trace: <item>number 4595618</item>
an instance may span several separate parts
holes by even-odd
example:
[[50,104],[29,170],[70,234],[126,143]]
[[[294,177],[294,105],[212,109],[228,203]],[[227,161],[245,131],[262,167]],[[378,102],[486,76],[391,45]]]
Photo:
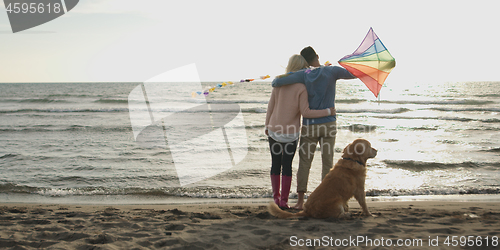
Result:
[[450,246],[459,246],[457,245],[464,246],[483,246],[481,245],[488,246],[498,246],[499,244],[499,238],[496,236],[491,237],[487,236],[483,238],[484,237],[478,236],[447,236],[444,242],[445,245]]
[[62,11],[64,12],[60,3],[55,3],[51,5],[51,3],[46,4],[46,5],[42,3],[9,3],[6,9],[8,13],[16,13],[14,14],[22,13],[26,14],[27,13],[35,14],[36,13],[59,13]]

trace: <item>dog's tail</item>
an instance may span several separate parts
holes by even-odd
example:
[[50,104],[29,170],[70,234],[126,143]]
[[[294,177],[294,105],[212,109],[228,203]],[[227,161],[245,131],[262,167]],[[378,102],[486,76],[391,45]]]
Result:
[[301,211],[297,213],[292,213],[285,211],[281,210],[278,206],[278,205],[273,202],[270,202],[268,209],[269,213],[274,216],[281,219],[292,218],[306,216],[306,213],[303,211]]

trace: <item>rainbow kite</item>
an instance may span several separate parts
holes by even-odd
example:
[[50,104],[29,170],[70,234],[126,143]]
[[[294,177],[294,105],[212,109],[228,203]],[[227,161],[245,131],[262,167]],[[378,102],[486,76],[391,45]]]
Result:
[[374,32],[371,27],[368,33],[361,44],[353,54],[346,56],[339,60],[339,64],[342,66],[355,76],[359,78],[370,90],[377,98],[384,82],[391,71],[395,66],[395,60],[383,44],[379,38]]

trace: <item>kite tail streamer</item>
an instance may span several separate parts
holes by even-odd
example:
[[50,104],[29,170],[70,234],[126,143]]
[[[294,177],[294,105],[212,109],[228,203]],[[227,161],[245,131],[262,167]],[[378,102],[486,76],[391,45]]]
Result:
[[[194,99],[198,96],[202,95],[207,96],[212,92],[216,91],[218,89],[223,88],[227,86],[231,86],[235,84],[235,83],[231,81],[226,81],[228,82],[223,82],[214,86],[211,86],[206,88],[202,91],[192,92],[191,94]],[[242,83],[245,82],[252,82],[256,80],[264,80],[270,78],[270,75],[264,75],[266,76],[261,76],[257,78],[250,78],[242,79],[238,82]],[[280,78],[286,76],[295,72],[290,72],[285,74],[283,74],[275,77]],[[323,64],[326,66],[331,66],[332,64],[328,61],[327,61]],[[312,69],[308,69],[305,73],[309,73]]]
[[[216,89],[225,88],[223,87],[234,85],[235,83],[231,81],[226,81],[228,82],[223,82],[214,86],[210,86],[206,88],[202,91],[194,92],[191,94],[193,98],[194,98],[200,95],[208,96],[210,93],[216,91]],[[251,82],[255,80],[257,80],[253,78],[246,78],[248,79],[243,79],[238,82]],[[264,76],[261,76],[257,79],[264,80],[270,78],[269,74]]]

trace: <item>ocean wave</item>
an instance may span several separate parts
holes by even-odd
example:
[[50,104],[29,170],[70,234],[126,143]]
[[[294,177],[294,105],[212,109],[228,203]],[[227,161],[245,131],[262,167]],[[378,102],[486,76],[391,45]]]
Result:
[[0,193],[9,193],[28,194],[34,194],[41,188],[32,187],[24,185],[19,185],[11,183],[0,183]]
[[5,154],[1,156],[0,155],[0,159],[12,158],[18,156],[18,154],[13,154],[7,153],[9,154]]
[[463,99],[465,100],[390,100],[372,101],[375,102],[394,104],[410,104],[429,105],[484,105],[496,103],[492,101],[478,100],[468,100]]
[[26,155],[18,153],[10,153],[0,157],[0,159],[8,159],[12,158],[13,160],[21,162],[22,161],[30,161],[37,162],[42,161],[55,159],[60,158],[64,158],[62,157],[56,157],[40,155]]
[[100,126],[85,126],[77,125],[73,125],[67,128],[63,128],[62,131],[78,131],[97,132],[131,132],[132,130],[131,126],[110,127]]
[[487,166],[496,168],[500,168],[500,162],[494,163],[479,163],[473,162],[451,163],[447,163],[427,162],[408,160],[385,160],[383,161],[388,167],[400,169],[404,169],[417,172],[421,171],[436,170],[442,170],[460,168],[471,169],[475,169]]
[[485,128],[470,128],[467,130],[476,131],[500,131],[500,128],[491,127],[487,127]]
[[500,148],[490,148],[492,149],[484,150],[480,150],[484,152],[489,152],[500,153]]
[[485,119],[481,120],[482,122],[487,123],[500,123],[500,119],[492,118],[488,119]]
[[252,124],[254,125],[247,125],[246,124],[245,129],[261,129],[265,128],[265,124],[256,124],[258,125]]
[[0,128],[0,133],[10,133],[23,132],[27,133],[32,132],[43,132],[54,131],[58,131],[56,130],[52,130],[44,128]]
[[197,198],[257,198],[270,197],[269,189],[266,187],[245,187],[225,188],[205,186],[203,187],[193,187],[189,188],[181,187],[169,187],[147,188],[133,187],[125,188],[103,187],[60,188],[34,187],[23,185],[19,185],[11,183],[0,184],[0,193],[34,194],[44,196],[53,197],[76,196],[120,195],[149,196],[169,197],[170,196]]
[[55,97],[75,97],[82,98],[95,97],[103,97],[103,95],[101,94],[92,95],[88,94],[72,94],[66,93],[68,94],[51,94],[47,95],[48,98]]
[[[269,100],[245,100],[241,99],[229,100],[219,100],[210,99],[206,100],[207,105],[208,104],[268,104]],[[344,103],[351,104],[365,102],[367,101],[364,99],[336,99],[335,102],[338,103]],[[189,99],[188,98],[187,102],[193,102],[200,103],[200,100],[196,99],[191,100]],[[101,100],[105,102],[109,99],[101,99],[96,101],[97,102],[101,102]],[[127,102],[127,100],[121,100],[121,99],[118,101],[123,101]]]
[[352,132],[358,132],[369,133],[375,131],[377,127],[376,125],[372,125],[356,124],[353,124],[349,125],[341,126],[340,129],[344,129],[349,130]]
[[69,97],[73,96],[75,95],[67,94],[49,94],[47,97]]
[[482,94],[480,95],[473,95],[476,97],[500,97],[500,94]]
[[105,108],[101,108],[97,109],[26,109],[4,110],[0,110],[0,114],[17,113],[76,113],[87,112],[91,113],[100,112],[109,112],[113,113],[118,112],[128,112],[128,108],[113,108],[109,109]]
[[251,108],[249,109],[242,109],[242,112],[247,113],[267,113],[267,109],[261,108]]
[[128,104],[128,100],[126,99],[100,99],[93,102],[98,103],[115,104]]
[[439,116],[441,117],[429,118],[423,118],[425,119],[429,119],[442,120],[455,121],[468,122],[476,120],[477,121],[481,121],[481,120],[469,118],[461,117],[445,117]]
[[[20,109],[4,110],[0,110],[0,114],[21,113],[104,113],[128,112],[129,108],[95,108],[75,109],[53,108],[48,109]],[[351,110],[347,109],[338,109],[336,113],[368,113],[391,114],[395,114],[404,113],[412,110],[405,108],[397,108],[395,109],[378,109],[380,110],[372,109],[355,109]],[[240,110],[244,113],[256,113],[258,114],[267,112],[267,109],[258,107],[254,108],[236,109],[219,109],[218,110],[216,106],[211,112],[239,112]],[[156,110],[158,112],[188,112],[184,110],[164,108],[166,109]],[[195,111],[189,111],[190,113],[205,112],[207,111],[193,110]],[[144,110],[145,113],[148,110]]]
[[366,197],[389,196],[407,196],[430,195],[453,195],[476,194],[500,194],[500,188],[496,187],[485,187],[481,188],[467,187],[449,187],[445,188],[433,188],[421,189],[409,190],[401,189],[397,190],[387,189],[382,190],[376,189],[370,189],[366,191]]
[[335,103],[337,103],[352,104],[365,102],[368,100],[364,99],[337,99],[336,98]]
[[15,103],[41,103],[39,104],[48,103],[72,103],[72,102],[65,100],[56,99],[48,98],[33,98],[29,99],[0,99],[0,102]]
[[268,101],[258,100],[207,100],[206,102],[209,104],[268,104]]
[[462,142],[451,140],[437,140],[436,142],[442,143],[445,144],[453,144],[451,145],[461,144]]
[[96,126],[91,126],[73,125],[68,127],[57,127],[53,126],[47,127],[29,127],[7,128],[0,128],[0,133],[19,133],[19,132],[23,133],[46,132],[64,132],[66,131],[71,132],[75,131],[92,132],[131,132],[132,130],[131,126],[112,127]]
[[[11,158],[17,162],[22,163],[27,161],[30,162],[34,162],[38,164],[42,161],[60,162],[71,161],[76,161],[84,165],[73,166],[74,168],[68,166],[67,168],[73,171],[85,170],[85,164],[91,164],[87,162],[90,162],[93,164],[98,164],[101,162],[114,164],[117,163],[130,163],[137,162],[138,165],[141,162],[156,162],[157,160],[149,156],[139,157],[132,154],[128,155],[121,154],[117,157],[104,157],[106,156],[100,157],[92,155],[64,155],[58,156],[36,155],[32,155],[16,153],[11,153],[0,156],[0,160],[5,160]],[[95,171],[100,170],[105,171],[110,170],[106,167],[92,167]],[[171,151],[165,150],[163,155],[170,155]],[[60,181],[56,177],[51,181]],[[158,156],[158,153],[155,153],[151,156]],[[96,178],[95,181],[99,181]],[[0,164],[0,168],[2,167]]]
[[423,126],[425,127],[418,127],[412,128],[409,130],[418,131],[435,131],[439,129],[438,127],[429,127]]
[[430,108],[430,110],[440,111],[447,112],[500,112],[500,108],[489,107],[487,108],[452,108],[436,107],[432,107],[434,108]]
[[[24,185],[18,185],[10,183],[0,184],[0,193],[23,194],[29,194],[50,197],[92,196],[106,196],[119,195],[163,198],[168,199],[168,197],[179,197],[205,199],[214,199],[212,198],[225,199],[258,198],[272,198],[272,190],[268,187],[260,187],[244,186],[229,188],[214,187],[210,186],[190,187],[169,187],[147,188],[134,187],[126,188],[93,187],[71,188],[57,188],[35,187]],[[366,197],[395,196],[442,195],[485,194],[500,194],[500,187],[492,186],[484,187],[444,187],[424,188],[408,190],[406,189],[366,189]],[[290,198],[297,198],[297,194],[292,192]]]
[[483,119],[477,119],[462,117],[441,116],[432,117],[418,116],[390,116],[376,115],[378,116],[373,116],[374,118],[385,119],[390,119],[411,120],[435,120],[454,121],[469,122],[474,121],[486,123],[499,123],[500,121],[500,120],[495,118]]
[[393,109],[337,109],[336,112],[339,113],[372,113],[391,114],[395,114],[404,113],[410,111],[411,111],[411,109],[405,108],[397,108]]

